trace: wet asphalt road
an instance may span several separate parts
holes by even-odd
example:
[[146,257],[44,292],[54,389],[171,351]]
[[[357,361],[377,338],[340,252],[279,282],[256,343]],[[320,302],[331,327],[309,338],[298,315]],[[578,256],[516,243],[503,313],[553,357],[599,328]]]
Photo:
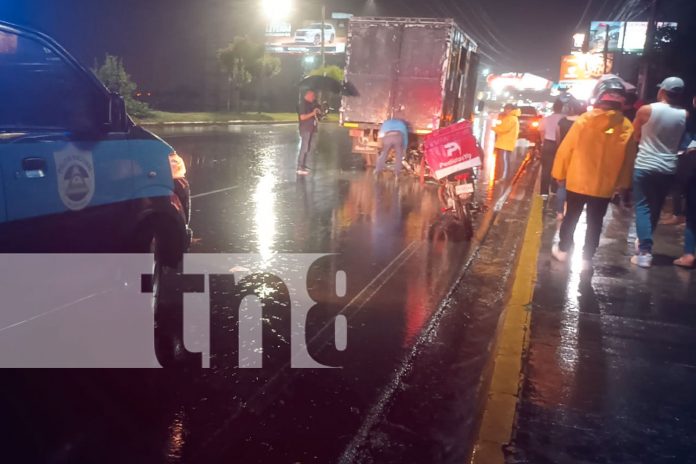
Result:
[[[573,263],[568,267],[551,259],[550,250],[559,226],[552,216],[546,217],[538,263],[538,275],[531,311],[531,336],[524,384],[520,399],[515,438],[509,449],[508,463],[696,463],[696,399],[694,386],[696,381],[696,272],[672,266],[672,260],[682,254],[683,226],[659,226],[656,234],[654,267],[646,270],[629,264],[636,236],[633,211],[612,205],[604,222],[604,232],[595,261],[594,275],[588,275],[579,269],[581,247],[577,247]],[[576,243],[581,243],[586,228],[583,221],[576,233]]]
[[[361,159],[350,154],[349,140],[343,128],[323,126],[311,177],[297,177],[294,170],[298,138],[295,126],[255,126],[164,129],[158,132],[183,156],[188,166],[193,198],[192,227],[195,233],[191,253],[254,253],[270,263],[288,253],[327,253],[307,275],[318,305],[309,313],[307,335],[309,352],[317,361],[340,369],[289,369],[288,306],[282,303],[282,285],[269,279],[265,288],[263,369],[237,368],[236,307],[230,300],[234,282],[223,278],[211,280],[211,369],[200,370],[190,364],[163,370],[59,370],[7,371],[4,378],[3,419],[0,431],[5,452],[23,462],[143,462],[337,462],[365,420],[384,389],[469,258],[470,245],[440,210],[435,186],[408,178],[396,183],[389,172],[379,180],[363,169]],[[491,207],[509,185],[510,179],[497,181],[490,158],[479,179],[479,198]],[[340,351],[331,336],[333,320],[339,312],[348,318],[347,349]],[[346,273],[346,290],[343,297],[329,277],[339,269]],[[424,391],[418,401],[426,401],[435,391]],[[510,176],[521,160],[516,158],[508,171]]]

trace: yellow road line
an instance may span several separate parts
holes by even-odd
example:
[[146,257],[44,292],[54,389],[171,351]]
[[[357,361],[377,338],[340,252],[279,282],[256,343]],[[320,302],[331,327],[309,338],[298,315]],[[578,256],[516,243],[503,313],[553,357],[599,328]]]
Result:
[[515,272],[514,281],[510,297],[506,305],[502,327],[497,342],[493,374],[487,397],[483,416],[471,461],[472,464],[503,464],[505,460],[502,447],[509,443],[512,436],[516,407],[522,383],[523,356],[529,345],[529,331],[531,315],[529,311],[536,279],[537,261],[541,242],[543,201],[539,195],[535,195],[533,201],[521,251]]

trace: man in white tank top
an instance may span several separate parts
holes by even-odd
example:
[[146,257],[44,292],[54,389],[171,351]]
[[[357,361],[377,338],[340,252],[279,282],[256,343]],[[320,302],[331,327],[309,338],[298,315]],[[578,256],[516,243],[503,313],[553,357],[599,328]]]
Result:
[[684,92],[685,85],[683,80],[677,77],[669,77],[660,84],[657,103],[641,107],[637,113],[634,123],[634,134],[639,145],[635,166],[633,184],[636,214],[636,226],[639,243],[638,254],[631,259],[632,263],[645,268],[652,266],[653,234],[658,222],[665,199],[673,185],[677,166],[677,153],[686,128],[687,111],[677,106],[677,102]]

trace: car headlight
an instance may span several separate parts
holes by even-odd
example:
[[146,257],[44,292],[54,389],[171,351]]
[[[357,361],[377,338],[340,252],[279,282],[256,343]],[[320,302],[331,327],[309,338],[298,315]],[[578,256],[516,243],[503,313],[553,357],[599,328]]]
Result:
[[169,160],[173,179],[181,179],[185,178],[187,173],[184,161],[176,152],[169,153]]

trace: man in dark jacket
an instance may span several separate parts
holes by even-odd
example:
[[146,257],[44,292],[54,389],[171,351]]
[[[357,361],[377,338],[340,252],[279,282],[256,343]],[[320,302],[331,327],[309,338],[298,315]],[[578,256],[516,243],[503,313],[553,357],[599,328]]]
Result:
[[297,175],[305,175],[309,174],[309,170],[307,166],[307,160],[308,156],[314,149],[316,143],[318,128],[318,118],[321,112],[319,105],[316,102],[316,96],[313,90],[306,91],[303,99],[298,108],[299,129],[301,140],[300,150],[298,154],[297,165]]

